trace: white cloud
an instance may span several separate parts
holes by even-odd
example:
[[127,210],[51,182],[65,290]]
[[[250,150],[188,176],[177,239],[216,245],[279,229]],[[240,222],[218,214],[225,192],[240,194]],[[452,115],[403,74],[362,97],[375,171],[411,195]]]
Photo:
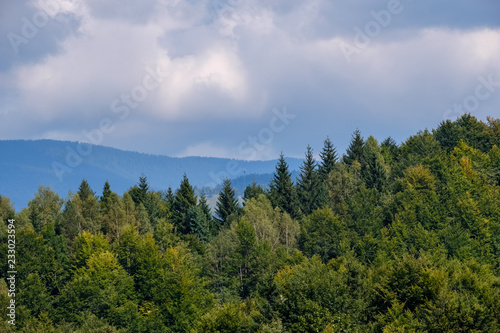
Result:
[[[349,132],[358,126],[387,129],[387,136],[393,128],[410,131],[415,127],[435,126],[442,119],[441,112],[455,101],[461,101],[474,87],[478,76],[493,73],[500,78],[500,29],[487,25],[473,28],[457,26],[453,28],[416,22],[419,5],[406,11],[348,63],[339,48],[339,42],[353,43],[353,25],[362,25],[371,9],[383,9],[386,3],[351,5],[339,2],[331,4],[323,0],[308,1],[229,1],[224,11],[215,11],[208,1],[195,2],[181,1],[108,1],[60,0],[62,13],[76,16],[79,23],[78,32],[58,41],[59,50],[34,61],[19,61],[0,76],[0,97],[14,89],[7,106],[1,106],[1,132],[36,138],[78,138],[83,129],[96,128],[103,117],[113,117],[117,129],[103,141],[146,150],[162,149],[173,153],[181,151],[183,155],[238,156],[237,143],[244,138],[238,133],[248,133],[249,124],[266,123],[266,110],[286,105],[297,114],[297,121],[274,142],[251,158],[264,159],[276,157],[278,151],[301,156],[308,141],[322,142],[325,136],[333,133],[343,140],[349,140]],[[110,109],[110,103],[143,83],[147,65],[161,70],[162,85],[148,93],[148,97],[132,110],[129,119],[121,120]],[[210,121],[211,131],[192,131],[194,124]],[[495,98],[482,103],[482,112],[490,112],[494,106]],[[157,149],[149,143],[162,141],[170,143]]]

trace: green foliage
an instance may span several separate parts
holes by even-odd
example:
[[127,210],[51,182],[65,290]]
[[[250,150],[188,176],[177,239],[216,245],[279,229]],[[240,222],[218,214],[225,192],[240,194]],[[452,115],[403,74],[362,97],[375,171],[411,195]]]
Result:
[[152,227],[156,225],[160,219],[165,217],[168,215],[169,209],[168,205],[163,201],[161,193],[151,191],[145,175],[141,175],[139,179],[139,184],[131,188],[128,192],[137,208],[142,204],[150,221],[145,223],[145,217],[142,218],[143,222],[142,225],[143,231],[145,230],[150,231]]
[[156,242],[162,251],[163,252],[168,248],[176,246],[180,240],[179,236],[175,232],[175,228],[173,224],[169,222],[165,219],[162,219],[155,228],[154,233],[154,238]]
[[276,167],[276,172],[270,184],[270,198],[273,206],[278,207],[288,214],[293,218],[297,218],[301,216],[300,205],[295,188],[291,179],[291,174],[289,171],[288,166],[282,153]]
[[314,256],[298,265],[287,267],[277,273],[275,280],[278,292],[276,306],[283,321],[284,328],[292,332],[321,332],[329,326],[344,332],[363,331],[364,324],[362,319],[366,310],[369,294],[361,283],[366,276],[363,268],[351,260],[340,260],[329,265],[323,264],[318,257]]
[[[2,261],[0,272],[0,332],[9,332],[395,332],[500,332],[500,124],[490,117],[486,125],[468,114],[455,121],[442,123],[433,133],[426,130],[407,139],[399,148],[390,137],[379,145],[373,136],[364,141],[357,130],[344,159],[338,163],[334,146],[327,137],[318,167],[309,146],[296,186],[292,182],[290,172],[282,154],[268,193],[254,182],[245,189],[245,207],[239,208],[230,182],[226,181],[219,200],[217,215],[227,227],[222,228],[212,216],[206,197],[202,194],[198,201],[186,175],[177,191],[155,192],[150,189],[145,176],[141,176],[138,184],[120,197],[106,181],[99,200],[84,179],[77,193],[63,200],[49,188],[41,186],[26,208],[16,214],[8,198],[0,196],[0,217],[4,222],[0,232],[0,252],[7,254],[14,234],[16,238],[16,327],[7,324],[6,310],[10,300],[6,279],[7,260]],[[15,217],[15,229],[7,229],[5,222]],[[322,190],[327,200],[320,199]]]
[[203,316],[197,325],[196,329],[192,332],[207,333],[221,333],[244,332],[255,332],[256,324],[253,317],[257,315],[256,310],[251,308],[247,303],[226,303],[215,307],[214,307],[212,311]]
[[108,251],[110,249],[108,241],[102,234],[93,234],[87,231],[84,231],[76,237],[73,243],[72,248],[72,259],[74,263],[75,267],[80,268],[86,265],[86,261],[93,255],[97,253]]
[[405,169],[409,167],[428,163],[428,161],[440,157],[442,153],[442,150],[439,143],[431,133],[427,130],[421,131],[407,139],[400,147],[400,154],[398,157],[398,162],[394,167],[394,176],[400,177]]
[[77,193],[83,201],[84,200],[88,198],[86,197],[93,196],[95,197],[95,192],[91,189],[89,184],[88,183],[85,179],[83,179],[79,187],[79,189]]
[[489,121],[489,125],[479,121],[473,116],[469,114],[463,114],[460,118],[453,122],[449,120],[442,122],[438,128],[434,132],[434,136],[444,150],[450,152],[458,145],[460,141],[464,141],[468,145],[477,149],[483,152],[487,152],[492,148],[494,144],[498,144],[498,125],[496,121],[490,118]]
[[399,151],[399,148],[396,142],[393,138],[389,137],[388,138],[384,140],[381,144],[381,153],[385,161],[389,163],[393,161],[398,155]]
[[56,220],[63,203],[62,199],[53,191],[47,187],[39,186],[38,191],[35,195],[34,199],[28,202],[29,216],[30,221],[32,225],[36,231],[40,231],[45,224],[50,223],[54,223]]
[[104,185],[102,195],[99,199],[101,205],[101,209],[104,210],[105,210],[108,202],[109,197],[110,197],[112,192],[110,188],[110,185],[108,181],[106,181]]
[[312,213],[312,214],[304,219],[300,240],[300,247],[304,254],[310,257],[317,254],[324,262],[342,255],[349,247],[349,239],[346,235],[346,225],[334,214],[330,208],[326,207]]
[[0,219],[5,222],[5,221],[9,219],[13,219],[15,216],[15,211],[8,197],[2,196],[0,194]]
[[187,215],[189,208],[196,205],[197,201],[195,196],[193,187],[190,184],[186,174],[185,173],[181,182],[180,187],[176,192],[174,201],[172,205],[172,219],[178,231],[185,234],[190,233],[190,224]]
[[212,307],[213,301],[213,296],[205,288],[206,282],[200,277],[199,272],[190,254],[186,252],[181,248],[170,248],[165,253],[161,269],[155,272],[155,279],[151,285],[151,293],[149,297],[153,303],[157,305],[163,319],[164,324],[174,332],[189,332],[190,328]]
[[352,138],[349,146],[346,152],[346,155],[343,156],[343,162],[348,165],[351,165],[356,161],[361,163],[363,155],[364,146],[365,144],[360,132],[357,128],[352,136]]
[[254,179],[252,184],[247,186],[244,191],[244,194],[243,198],[245,202],[249,200],[249,199],[256,198],[260,195],[266,193],[262,186],[258,184],[256,184],[255,179]]
[[[314,210],[325,206],[327,202],[327,197],[326,188],[321,180],[320,174],[317,169],[317,165],[313,155],[312,147],[308,146],[307,148],[306,157],[302,166],[301,167],[301,172],[297,181],[297,192],[299,201],[301,205],[301,210],[303,214],[307,215],[311,214]],[[332,153],[325,152],[328,156],[323,157],[327,160],[327,166],[324,167],[323,172],[329,172],[335,167],[335,159],[331,155]]]
[[134,297],[134,289],[133,280],[119,264],[115,255],[108,251],[102,252],[94,253],[86,262],[85,266],[77,269],[72,279],[61,292],[61,295],[58,301],[58,310],[60,318],[73,322],[79,322],[82,318],[82,314],[86,311],[92,312],[101,318],[105,318],[115,325],[120,326],[126,326],[123,310],[131,311],[129,304]]
[[380,148],[376,140],[371,136],[367,140],[363,148],[363,153],[360,161],[362,166],[361,170],[363,179],[365,183],[367,188],[371,189],[372,188],[382,191],[384,189],[387,182],[387,171],[385,167],[383,159]]
[[188,209],[187,217],[190,223],[191,234],[199,238],[201,241],[206,242],[209,240],[211,233],[211,220],[208,219],[206,214],[200,206],[193,206]]
[[334,146],[329,137],[324,141],[324,145],[322,150],[320,153],[321,163],[318,169],[319,175],[321,180],[325,180],[329,174],[334,168],[336,164],[338,159],[336,150]]
[[240,209],[238,205],[237,199],[235,197],[235,191],[232,187],[231,183],[229,179],[225,179],[223,182],[223,187],[219,195],[218,200],[216,206],[216,215],[219,222],[222,227],[227,227],[231,221],[231,217],[234,219],[238,214]]
[[325,182],[327,190],[329,194],[330,202],[330,206],[335,213],[340,214],[347,214],[347,201],[359,191],[363,182],[361,175],[361,164],[355,160],[352,165],[343,164],[338,164],[330,174],[328,178]]
[[260,243],[264,241],[270,244],[272,249],[276,250],[279,245],[283,245],[288,253],[296,246],[300,228],[299,224],[286,213],[281,212],[278,208],[273,209],[271,203],[264,195],[260,195],[259,197],[248,201],[244,208],[243,218],[253,225],[257,239]]
[[108,199],[106,207],[103,213],[101,218],[102,222],[102,228],[103,232],[107,235],[111,242],[115,241],[120,242],[120,238],[122,230],[125,226],[127,222],[126,213],[124,208],[123,203],[116,193],[111,193]]

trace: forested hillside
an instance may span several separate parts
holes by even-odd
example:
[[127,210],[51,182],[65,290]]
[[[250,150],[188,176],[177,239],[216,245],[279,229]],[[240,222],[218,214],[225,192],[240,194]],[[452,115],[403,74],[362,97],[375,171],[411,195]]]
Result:
[[[390,138],[380,142],[355,130],[348,150],[341,157],[330,138],[326,139],[318,162],[311,147],[305,147],[305,158],[298,178],[291,177],[289,165],[282,155],[277,165],[273,178],[266,189],[248,180],[243,207],[238,206],[231,180],[225,180],[215,211],[209,209],[204,196],[196,196],[187,172],[177,188],[164,192],[152,191],[146,173],[124,193],[114,193],[112,181],[95,190],[83,179],[77,192],[63,199],[43,183],[26,208],[16,214],[7,196],[0,197],[0,215],[5,224],[0,230],[1,254],[7,259],[9,230],[15,230],[15,298],[10,297],[7,260],[2,260],[0,287],[1,332],[419,332],[500,332],[500,121],[491,118],[483,122],[467,114],[455,121],[442,122],[436,130],[419,132],[399,145]],[[8,309],[11,299],[15,299],[15,327],[9,324]]]

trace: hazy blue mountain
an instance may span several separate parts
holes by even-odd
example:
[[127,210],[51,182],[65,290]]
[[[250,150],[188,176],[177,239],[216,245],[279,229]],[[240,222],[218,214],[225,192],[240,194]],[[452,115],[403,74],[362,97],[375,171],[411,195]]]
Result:
[[[246,185],[252,183],[253,179],[259,184],[267,186],[275,168],[276,160],[264,161],[243,161],[219,158],[193,157],[178,158],[133,152],[100,146],[80,144],[76,142],[45,140],[28,141],[24,140],[0,141],[0,195],[8,196],[15,205],[16,210],[26,207],[28,201],[32,199],[39,185],[47,186],[66,198],[69,191],[76,192],[82,179],[86,179],[96,193],[100,194],[105,181],[110,181],[111,189],[120,195],[138,182],[139,176],[145,174],[153,190],[165,190],[170,186],[175,190],[179,185],[184,173],[186,173],[191,183],[199,189],[203,188],[208,192],[218,193],[218,185],[225,177],[232,178],[238,193],[241,193]],[[287,158],[291,170],[299,170],[302,159]]]

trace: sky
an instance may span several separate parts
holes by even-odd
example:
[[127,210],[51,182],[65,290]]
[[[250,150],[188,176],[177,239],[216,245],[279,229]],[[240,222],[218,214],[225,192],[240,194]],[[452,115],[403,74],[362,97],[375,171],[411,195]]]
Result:
[[318,153],[328,135],[340,154],[344,153],[354,130],[359,129],[365,138],[370,135],[381,141],[390,136],[400,143],[420,130],[436,128],[440,122],[468,112],[482,120],[487,116],[500,117],[500,0],[307,0],[185,0],[48,0],[16,1],[0,0],[0,139],[48,139],[86,142],[135,151],[173,156],[207,156],[254,160],[277,158],[281,152],[290,157],[302,157],[308,144]]

